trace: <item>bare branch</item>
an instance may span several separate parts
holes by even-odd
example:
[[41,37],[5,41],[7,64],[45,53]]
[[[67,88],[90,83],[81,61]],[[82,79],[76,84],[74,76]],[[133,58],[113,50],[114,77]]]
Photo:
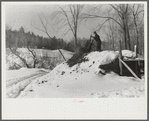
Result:
[[[114,5],[111,4],[109,5],[119,13],[123,13],[117,9]],[[120,8],[120,10],[121,10],[120,6],[116,5],[116,6]]]
[[85,13],[86,16],[83,18],[106,18],[114,20],[117,24],[119,24],[120,27],[123,28],[121,24],[115,19],[111,17],[108,17],[96,15],[87,14]]
[[63,12],[67,20],[69,26],[73,34],[75,34],[73,29],[70,23],[70,21],[67,14],[64,10],[64,9],[59,6],[59,7]]
[[100,30],[105,23],[111,19],[109,19],[105,20],[101,25],[100,28],[96,30],[96,31]]
[[42,25],[43,29],[41,29],[35,26],[31,23],[31,26],[40,31],[45,33],[49,38],[51,38],[50,34],[49,34],[47,26],[48,26],[48,19],[47,21],[44,15],[45,23],[44,22],[41,16],[41,15],[38,14],[38,19],[39,17],[40,22]]
[[72,29],[69,29],[61,36],[65,37],[71,30]]
[[31,26],[36,29],[40,31],[45,33],[45,31],[41,29],[38,28],[32,24],[32,23],[31,21]]

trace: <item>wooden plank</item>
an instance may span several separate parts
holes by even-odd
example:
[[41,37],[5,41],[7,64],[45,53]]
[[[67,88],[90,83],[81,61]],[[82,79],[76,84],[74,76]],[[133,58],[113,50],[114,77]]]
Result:
[[132,74],[132,75],[140,81],[142,81],[140,79],[131,69],[121,58],[118,59],[122,62],[120,63],[124,63],[123,64]]
[[123,60],[126,61],[130,61],[134,62],[139,61],[137,62],[143,61],[145,60]]

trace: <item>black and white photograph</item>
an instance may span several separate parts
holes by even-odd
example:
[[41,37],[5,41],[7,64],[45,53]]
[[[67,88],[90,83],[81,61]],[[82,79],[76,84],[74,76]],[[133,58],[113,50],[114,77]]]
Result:
[[85,103],[85,99],[96,99],[100,100],[105,99],[125,99],[129,100],[138,99],[146,99],[146,78],[147,45],[147,32],[146,28],[147,24],[146,15],[147,12],[146,7],[147,2],[82,2],[37,2],[33,1],[29,2],[15,2],[2,2],[2,15],[3,27],[2,31],[3,35],[2,46],[3,61],[2,66],[5,71],[3,74],[3,96],[6,100],[10,100],[45,99],[72,99],[72,103]]

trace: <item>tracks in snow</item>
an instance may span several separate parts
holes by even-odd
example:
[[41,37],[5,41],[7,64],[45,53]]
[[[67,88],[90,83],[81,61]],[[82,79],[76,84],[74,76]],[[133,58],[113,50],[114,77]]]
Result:
[[6,94],[7,98],[16,98],[20,95],[21,91],[22,91],[32,82],[37,78],[45,75],[46,74],[48,73],[46,72],[42,73],[33,74],[29,76],[23,77],[18,79],[8,80],[6,83]]

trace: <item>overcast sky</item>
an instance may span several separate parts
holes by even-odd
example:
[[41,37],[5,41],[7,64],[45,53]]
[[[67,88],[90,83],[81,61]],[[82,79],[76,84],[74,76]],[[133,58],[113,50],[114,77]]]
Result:
[[[14,3],[8,4],[5,6],[6,24],[12,27],[12,29],[17,29],[17,30],[22,26],[24,27],[26,31],[30,31],[42,36],[46,37],[48,36],[44,33],[37,30],[31,26],[31,22],[35,23],[38,27],[39,20],[37,16],[37,13],[43,12],[44,13],[47,15],[49,15],[55,11],[57,10],[57,9],[54,4],[46,5],[48,4],[41,4],[34,2],[31,3],[23,4]],[[82,24],[79,26],[78,35],[79,37],[84,38],[82,37],[89,38],[90,36],[97,27],[99,20],[91,20],[92,21],[88,21],[86,24]],[[63,33],[64,32],[57,32],[56,28],[57,27],[52,24],[50,28],[53,28],[49,30],[51,37],[55,36],[61,38],[61,37],[65,39],[69,40],[73,37],[71,32],[68,33],[64,38]],[[98,32],[99,34],[101,33],[99,32]],[[52,23],[51,21],[50,23]]]
[[[38,26],[41,27],[39,23],[39,18],[37,17],[37,13],[41,13],[41,12],[48,16],[55,11],[57,11],[58,8],[55,6],[55,2],[54,4],[43,4],[41,1],[40,3],[34,2],[28,2],[21,4],[18,2],[10,2],[8,5],[8,2],[5,6],[5,19],[6,24],[12,27],[12,29],[17,29],[17,30],[22,26],[24,27],[26,31],[30,31],[41,36],[47,37],[48,36],[44,33],[37,30],[31,26],[31,22],[32,22]],[[97,29],[97,25],[103,22],[101,21],[103,20],[96,19],[88,21],[86,24],[81,24],[79,27],[78,32],[78,36],[82,38],[84,37],[88,39],[93,32],[93,31]],[[64,37],[62,36],[63,32],[63,31],[60,32],[59,33],[56,25],[55,24],[54,26],[52,21],[49,21],[50,27],[49,32],[51,36],[51,37],[55,36],[59,38],[63,38],[69,40],[73,37],[72,33],[70,32]],[[101,39],[104,39],[104,35],[103,35],[102,31],[98,31],[97,33],[101,36]],[[103,5],[105,6],[101,9],[103,10],[108,5]],[[62,5],[60,4],[58,4],[58,1],[57,3],[58,5]]]

